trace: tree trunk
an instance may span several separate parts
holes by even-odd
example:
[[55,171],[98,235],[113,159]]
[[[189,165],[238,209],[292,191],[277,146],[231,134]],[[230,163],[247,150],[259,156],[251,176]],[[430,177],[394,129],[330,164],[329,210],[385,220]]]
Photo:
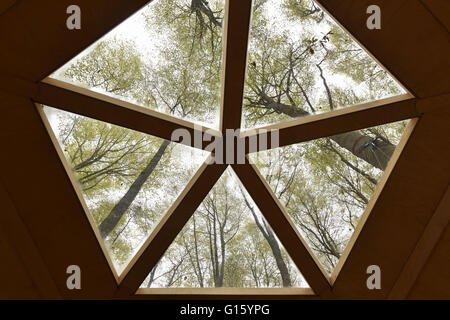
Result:
[[345,133],[329,137],[343,148],[349,151],[357,157],[364,160],[368,163],[379,169],[384,171],[396,147],[396,146],[388,142],[375,139],[369,136],[364,135],[357,131],[354,131]]
[[292,285],[290,276],[289,271],[283,258],[282,255],[280,248],[271,230],[267,230],[268,236],[266,239],[268,242],[273,254],[282,279],[283,287],[291,287]]
[[152,173],[162,157],[166,149],[171,142],[164,140],[163,142],[154,156],[147,165],[141,172],[126,193],[114,207],[106,218],[102,222],[99,227],[100,233],[103,239],[106,239],[108,236],[116,226],[122,217],[128,209],[134,200],[144,184]]
[[223,286],[224,276],[224,270],[226,261],[226,250],[225,246],[226,246],[224,238],[224,232],[222,228],[220,229],[220,233],[221,253],[221,263],[219,277],[218,287],[222,287]]
[[[381,170],[385,169],[394,151],[396,146],[386,141],[382,141],[363,134],[358,131],[353,131],[336,135],[330,137],[331,140],[335,141],[338,145],[347,150],[357,157],[365,161],[375,167]],[[276,102],[265,94],[261,94],[262,99],[265,101],[264,105],[268,108],[280,113],[287,115],[293,118],[308,116],[310,113],[296,106]]]
[[242,189],[241,188],[241,193],[244,199],[244,202],[251,212],[258,228],[268,243],[271,249],[282,279],[283,287],[291,287],[292,285],[290,276],[289,271],[283,258],[281,252],[281,250],[270,227],[264,228],[261,224],[253,208],[248,201]]
[[151,288],[152,283],[153,283],[156,272],[156,270],[158,266],[159,262],[153,267],[153,268],[150,274],[150,276],[149,280],[147,284],[147,288]]
[[214,24],[217,27],[221,27],[221,22],[217,20],[217,19],[209,6],[207,1],[203,0],[192,0],[191,3],[191,11],[194,12],[201,12],[207,16],[210,22]]
[[[195,252],[196,266],[198,270],[198,274],[197,275],[200,287],[203,288],[204,286],[204,282],[201,267],[200,263],[200,259],[198,249],[198,242],[197,237],[196,224],[195,215],[192,215],[193,219],[194,235],[194,246]],[[195,267],[194,265],[194,269],[195,271]]]

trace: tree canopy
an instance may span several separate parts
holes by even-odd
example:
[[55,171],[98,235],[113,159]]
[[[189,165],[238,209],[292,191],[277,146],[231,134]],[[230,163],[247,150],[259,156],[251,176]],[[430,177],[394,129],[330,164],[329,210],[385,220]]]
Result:
[[[401,93],[402,89],[382,68],[311,0],[255,0],[251,24],[243,105],[243,127],[255,127],[328,111]],[[100,41],[86,53],[61,69],[57,76],[95,90],[100,91],[173,116],[214,126],[218,123],[221,90],[224,2],[220,0],[158,0],[150,3],[136,19],[141,22],[140,36],[153,43],[152,52],[143,52],[139,43],[123,34],[114,34]],[[57,119],[52,124],[65,155],[79,184],[88,207],[119,271],[123,268],[163,216],[206,157],[206,153],[127,129],[92,119],[59,111]],[[331,273],[339,260],[405,128],[406,122],[399,122],[328,137],[251,155],[257,166],[326,271]],[[144,282],[142,286],[155,287],[286,287],[307,285],[261,213],[234,175],[227,171],[214,187]]]

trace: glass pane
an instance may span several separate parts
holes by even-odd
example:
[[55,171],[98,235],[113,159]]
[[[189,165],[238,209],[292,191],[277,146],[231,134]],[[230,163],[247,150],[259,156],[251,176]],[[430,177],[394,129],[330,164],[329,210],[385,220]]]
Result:
[[159,138],[89,118],[44,106],[44,111],[82,193],[83,198],[107,248],[116,270],[120,273],[148,236],[207,157],[207,152],[167,141]]
[[341,28],[311,0],[254,0],[249,43],[243,107],[242,128],[252,128],[272,124],[291,119],[329,111],[357,104],[376,100],[405,93],[395,80],[380,66]]
[[406,127],[408,120],[337,135],[257,153],[251,154],[251,158],[267,181],[275,194],[281,201],[304,239],[309,245],[327,272],[331,274],[349,241],[374,191],[376,186]]
[[156,0],[151,2],[68,63],[55,72],[51,77],[68,82],[176,117],[217,128],[219,123],[220,83],[222,56],[222,26],[224,14],[224,0]]
[[309,287],[297,268],[248,194],[230,167],[228,168],[196,211],[140,287],[157,288],[177,287],[182,288],[202,288],[219,287],[252,288],[263,287],[267,288],[286,287]]

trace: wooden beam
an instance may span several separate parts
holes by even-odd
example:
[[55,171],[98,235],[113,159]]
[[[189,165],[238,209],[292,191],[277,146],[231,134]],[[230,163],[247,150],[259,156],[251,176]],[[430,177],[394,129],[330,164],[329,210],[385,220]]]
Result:
[[150,272],[182,229],[192,215],[207,195],[226,168],[226,165],[208,165],[208,158],[188,184],[164,217],[161,220],[149,237],[121,275],[119,289],[117,293],[117,297],[128,297],[134,294]]
[[248,192],[253,199],[263,215],[266,219],[300,271],[305,279],[316,294],[320,296],[328,296],[331,292],[331,288],[328,280],[328,276],[322,268],[307,244],[303,240],[297,229],[282,205],[273,193],[270,187],[254,165],[245,164],[239,165],[231,165]]
[[314,295],[313,289],[309,288],[139,288],[135,294],[148,294],[171,295],[184,295],[188,294],[211,295],[280,295]]
[[10,94],[19,96],[29,98],[36,96],[38,91],[38,87],[36,83],[22,78],[1,73],[0,74],[0,89]]
[[306,296],[315,297],[313,290],[309,288],[141,288],[137,290],[136,295],[142,295],[148,297],[160,297],[167,296],[173,299],[174,297],[183,298],[188,298],[194,296],[200,296],[205,299],[218,298],[224,299],[226,297],[230,297],[234,300],[246,299],[253,296],[260,298],[272,299],[277,296],[283,299],[290,299],[291,297]]
[[[379,125],[392,122],[418,117],[420,114],[416,109],[416,100],[407,94],[363,104],[345,108],[321,114],[306,117],[280,123],[253,130],[247,130],[242,132],[240,136],[248,138],[256,136],[260,137],[265,132],[272,130],[279,130],[279,147],[311,140]],[[271,135],[267,134],[267,145],[270,149],[271,141]],[[260,148],[258,151],[265,150]]]
[[416,280],[432,253],[435,246],[436,246],[444,231],[450,222],[450,188],[447,189],[438,207],[427,225],[414,250],[405,265],[401,273],[389,295],[389,299],[406,299]]
[[225,32],[224,43],[226,44],[224,50],[224,59],[222,94],[221,117],[221,128],[224,132],[227,129],[240,129],[243,98],[243,94],[245,77],[248,38],[252,4],[252,0],[227,0],[225,23]]
[[203,149],[211,142],[202,140],[197,146],[193,138],[196,136],[196,132],[202,135],[206,134],[213,138],[222,135],[219,131],[201,126],[197,126],[190,122],[179,119],[136,105],[58,80],[48,78],[43,82],[38,84],[37,93],[32,99],[37,102],[70,112],[114,124],[162,138],[170,141],[175,130],[179,129],[183,129],[187,131],[192,139],[182,142],[186,145]]

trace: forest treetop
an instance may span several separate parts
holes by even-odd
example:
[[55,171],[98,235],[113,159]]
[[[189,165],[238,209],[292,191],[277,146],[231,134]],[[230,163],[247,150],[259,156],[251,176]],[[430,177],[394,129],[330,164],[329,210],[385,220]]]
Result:
[[[221,100],[224,2],[217,0],[159,0],[152,2],[136,15],[58,71],[54,76],[179,118],[218,127]],[[243,104],[243,127],[255,127],[337,109],[402,93],[401,87],[361,48],[311,0],[255,0],[250,32]],[[57,114],[52,125],[65,156],[78,182],[90,212],[118,270],[122,270],[165,214],[200,166],[206,155],[187,156],[190,152],[175,143],[96,120],[55,110]],[[291,219],[326,271],[332,273],[353,233],[405,129],[406,121],[336,135],[253,155],[257,166],[275,194],[280,199]],[[242,188],[219,181],[194,214],[188,225],[150,273],[143,285],[208,287],[236,286],[251,287],[287,287],[305,284],[270,227]]]

